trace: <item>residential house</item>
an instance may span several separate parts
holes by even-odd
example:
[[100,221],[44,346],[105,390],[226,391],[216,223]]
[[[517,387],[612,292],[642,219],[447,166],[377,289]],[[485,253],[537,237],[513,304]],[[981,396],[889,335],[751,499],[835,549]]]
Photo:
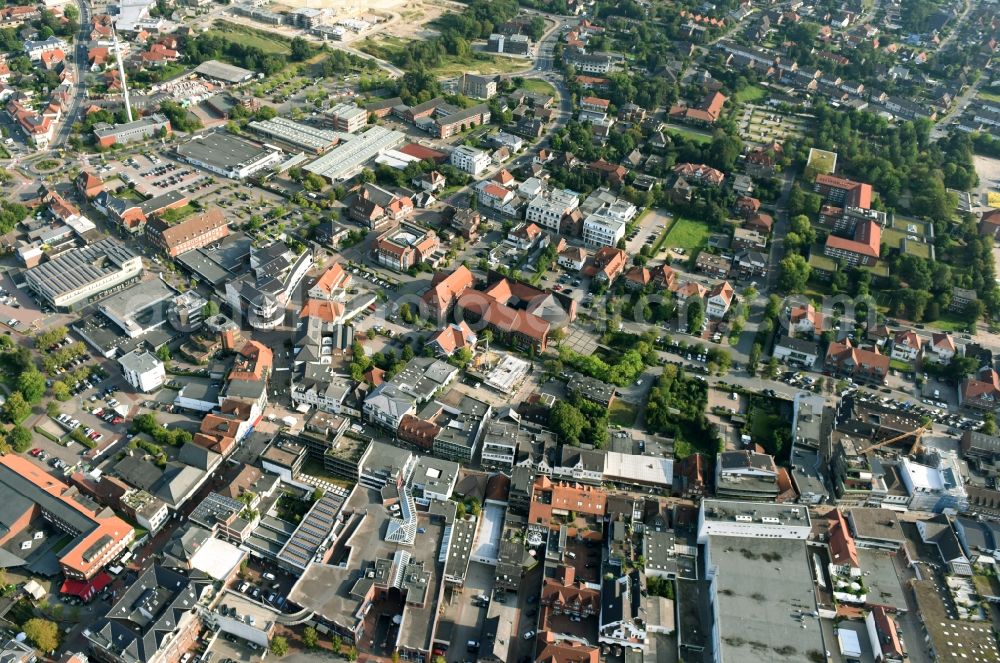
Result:
[[706,313],[710,318],[719,319],[723,318],[728,313],[735,296],[735,292],[732,286],[726,280],[710,290],[706,302]]
[[695,261],[695,271],[704,273],[714,278],[718,278],[723,279],[728,277],[732,267],[732,260],[726,257],[701,251]]
[[400,222],[413,211],[414,207],[411,199],[407,196],[400,195],[373,184],[365,183],[358,192],[350,206],[348,212],[350,218],[365,225],[370,229],[378,231],[383,230],[389,226]]
[[828,347],[825,361],[828,368],[840,375],[850,376],[857,381],[883,383],[888,373],[890,357],[880,354],[877,349],[869,350],[855,347],[848,338],[841,342],[833,342]]
[[944,332],[933,332],[929,342],[925,344],[924,353],[924,361],[930,361],[942,364],[946,364],[951,362],[957,352],[957,347],[950,333]]
[[919,355],[923,345],[922,339],[917,333],[912,330],[900,330],[894,334],[892,348],[890,354],[892,359],[910,363],[915,362]]
[[959,405],[980,411],[993,412],[1000,408],[1000,376],[994,368],[984,367],[973,377],[968,378],[962,382],[959,391]]
[[670,109],[669,114],[672,119],[683,121],[694,124],[710,126],[716,123],[721,116],[724,105],[728,98],[716,90],[707,94],[697,106],[676,105]]
[[436,356],[451,357],[455,352],[465,349],[474,352],[477,341],[477,337],[464,320],[458,323],[452,324],[438,331],[428,339],[427,344],[432,350]]

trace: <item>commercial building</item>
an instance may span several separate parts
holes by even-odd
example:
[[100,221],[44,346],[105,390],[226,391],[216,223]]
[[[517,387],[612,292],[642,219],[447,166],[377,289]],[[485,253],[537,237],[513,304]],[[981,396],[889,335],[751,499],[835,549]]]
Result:
[[525,218],[527,222],[537,224],[544,228],[553,232],[560,232],[563,218],[575,211],[579,206],[579,194],[567,189],[552,189],[544,191],[532,198],[526,209]]
[[313,264],[313,256],[309,250],[297,255],[282,242],[276,242],[264,247],[250,249],[250,271],[235,279],[225,283],[226,298],[233,310],[244,312],[250,325],[258,329],[273,329],[284,320],[286,309],[293,293]]
[[154,355],[147,351],[134,350],[119,358],[119,362],[126,380],[133,388],[140,392],[147,393],[160,389],[166,378],[164,364]]
[[616,246],[619,240],[624,237],[627,224],[633,220],[638,213],[638,209],[631,203],[615,196],[606,189],[597,189],[586,199],[581,207],[581,212],[584,216],[583,229],[583,238],[585,243],[594,246]]
[[165,115],[156,113],[132,122],[112,125],[104,123],[99,123],[94,126],[94,133],[99,146],[105,148],[110,146],[147,140],[154,137],[161,131],[170,132],[171,128],[170,122]]
[[204,247],[229,235],[229,223],[220,208],[214,207],[206,211],[192,216],[177,223],[172,224],[156,216],[146,224],[145,233],[148,241],[171,257],[175,257],[185,252]]
[[209,60],[202,63],[194,69],[194,73],[204,78],[232,85],[250,80],[255,75],[253,71],[225,63],[215,60]]
[[205,591],[211,589],[212,577],[196,572],[186,574],[159,564],[153,564],[140,573],[136,580],[124,589],[121,596],[100,622],[86,630],[85,634],[96,657],[108,663],[170,663],[181,660],[182,655],[194,646],[201,626],[199,611]]
[[373,246],[373,252],[378,263],[396,271],[403,272],[421,263],[430,262],[434,254],[440,247],[440,240],[435,232],[409,223],[403,223],[397,228],[390,230],[379,238]]
[[460,145],[453,150],[450,159],[452,165],[461,170],[477,177],[492,164],[492,160],[488,153],[480,149],[463,145]]
[[491,112],[487,104],[480,104],[466,109],[460,110],[437,119],[435,123],[439,139],[446,139],[454,135],[477,126],[488,124],[491,118]]
[[33,533],[27,531],[34,519],[40,517],[57,529],[67,533],[71,538],[57,553],[60,567],[67,578],[89,581],[126,549],[134,537],[134,530],[128,523],[91,502],[76,490],[48,474],[41,465],[35,464],[20,456],[9,454],[0,458],[0,486],[4,501],[4,525],[0,540],[0,545],[21,542],[20,550],[30,550]]
[[746,538],[771,538],[807,540],[812,526],[808,507],[790,504],[771,504],[760,502],[748,502],[706,499],[702,503],[699,511],[698,530],[698,540],[703,543],[710,536],[726,536]]
[[251,122],[247,125],[254,131],[267,137],[298,148],[310,151],[317,154],[322,154],[337,144],[339,140],[339,136],[337,132],[326,129],[322,129],[281,117],[276,117],[271,119]]
[[179,157],[191,164],[224,177],[235,179],[244,179],[280,162],[283,157],[281,150],[272,146],[258,144],[226,132],[217,131],[198,135],[177,146],[176,151]]
[[[713,534],[699,541],[705,543],[706,581],[698,597],[686,596],[686,589],[694,583],[683,583],[677,600],[704,604],[707,614],[702,618],[698,609],[682,610],[679,639],[682,652],[692,643],[692,655],[699,649],[712,653],[712,657],[698,660],[736,661],[743,663],[773,663],[777,650],[794,646],[796,653],[787,655],[788,660],[805,660],[823,656],[825,645],[819,620],[812,574],[811,553],[803,537],[786,533],[748,534]],[[796,521],[795,515],[776,510],[761,509],[755,512],[748,509],[734,514],[750,519],[747,526],[756,526],[760,520]],[[714,508],[714,502],[706,499],[701,510]],[[791,507],[801,513],[808,510],[804,507]],[[801,522],[808,522],[808,515],[801,516]]]
[[137,281],[143,271],[141,258],[116,240],[108,238],[81,248],[69,250],[54,258],[24,272],[25,279],[29,287],[44,301],[57,309],[74,309],[97,300],[115,291],[120,290]]
[[398,543],[393,535],[399,518],[376,506],[378,494],[358,486],[343,510],[352,514],[350,523],[331,563],[309,565],[289,593],[289,600],[313,612],[311,623],[332,633],[358,648],[364,654],[373,653],[372,644],[376,634],[377,614],[396,615],[398,624],[388,632],[386,649],[400,652],[401,659],[417,661],[430,661],[437,636],[439,608],[444,600],[444,568],[457,566],[448,562],[453,554],[463,555],[461,545],[452,552],[455,519],[454,510],[436,502],[428,512],[409,511],[413,505],[401,500],[398,511],[405,510],[412,519],[413,540]]
[[327,113],[336,130],[341,132],[354,133],[367,125],[368,119],[368,110],[349,103],[340,103],[331,108]]
[[503,53],[517,55],[526,55],[530,52],[531,40],[527,35],[508,35],[497,33],[492,33],[488,39],[486,50],[493,53]]
[[306,171],[319,175],[333,182],[345,181],[358,173],[365,164],[386,151],[394,149],[405,142],[406,137],[404,133],[379,126],[375,126],[351,138],[304,167]]
[[791,365],[800,366],[806,368],[812,368],[818,360],[820,351],[817,343],[803,338],[784,336],[776,343],[772,355],[779,361]]
[[758,501],[779,501],[790,492],[793,492],[787,470],[776,465],[771,455],[744,450],[720,452],[716,465],[716,495],[721,499],[738,499]]
[[484,76],[466,73],[462,78],[462,93],[467,96],[478,99],[490,99],[497,94],[499,82],[499,76]]

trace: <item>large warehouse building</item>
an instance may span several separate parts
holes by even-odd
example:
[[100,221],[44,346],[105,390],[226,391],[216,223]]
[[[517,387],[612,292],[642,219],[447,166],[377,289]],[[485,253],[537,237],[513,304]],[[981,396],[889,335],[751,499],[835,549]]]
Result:
[[196,136],[177,146],[177,155],[191,164],[222,176],[234,179],[244,179],[268,167],[279,163],[282,159],[282,152],[278,148],[265,144],[261,145],[225,132],[212,132]]
[[27,285],[43,300],[58,309],[76,309],[137,281],[142,273],[142,262],[140,257],[116,240],[108,238],[85,247],[68,251],[52,260],[44,262],[24,272]]
[[398,147],[407,139],[404,133],[379,126],[375,126],[353,137],[304,167],[306,171],[317,174],[333,182],[344,181],[359,172],[364,164],[386,151]]

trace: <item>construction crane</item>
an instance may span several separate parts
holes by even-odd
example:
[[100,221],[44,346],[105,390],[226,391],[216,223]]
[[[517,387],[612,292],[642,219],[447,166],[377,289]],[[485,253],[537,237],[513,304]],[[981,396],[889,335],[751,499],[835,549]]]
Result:
[[914,444],[911,448],[911,454],[919,447],[921,436],[930,429],[929,424],[918,428],[912,431],[904,433],[883,441],[871,445],[857,452],[862,455],[868,452],[877,450],[911,436],[915,438]]

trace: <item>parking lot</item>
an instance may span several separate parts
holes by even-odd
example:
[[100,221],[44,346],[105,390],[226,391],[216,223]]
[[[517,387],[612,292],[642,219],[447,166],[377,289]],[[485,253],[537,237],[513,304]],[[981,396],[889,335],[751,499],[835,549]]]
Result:
[[442,620],[446,621],[450,620],[453,624],[451,644],[445,656],[449,663],[466,661],[469,657],[466,644],[471,640],[478,641],[482,638],[482,630],[487,610],[487,603],[477,600],[478,596],[491,597],[495,568],[478,562],[471,561],[463,590],[447,590],[446,595],[446,603]]
[[640,218],[640,222],[630,234],[626,236],[626,251],[631,255],[637,255],[644,246],[652,247],[658,239],[667,229],[672,219],[672,214],[661,209],[652,209]]
[[15,286],[13,280],[5,273],[1,273],[0,278],[0,322],[14,330],[23,333],[28,333],[38,329],[44,320],[45,316],[35,301],[27,294]]

